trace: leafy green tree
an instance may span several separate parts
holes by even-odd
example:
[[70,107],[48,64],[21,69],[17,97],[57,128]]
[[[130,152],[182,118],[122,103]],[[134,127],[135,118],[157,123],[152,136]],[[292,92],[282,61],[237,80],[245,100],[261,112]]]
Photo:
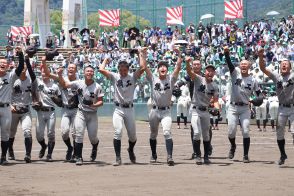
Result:
[[54,10],[50,12],[50,18],[51,28],[51,32],[56,35],[59,35],[59,33],[62,28],[62,11],[60,10]]

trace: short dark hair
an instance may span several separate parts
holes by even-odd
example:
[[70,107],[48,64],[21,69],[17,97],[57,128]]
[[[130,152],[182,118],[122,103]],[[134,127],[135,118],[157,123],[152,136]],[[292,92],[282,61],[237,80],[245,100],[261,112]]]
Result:
[[158,64],[157,68],[160,68],[162,66],[166,66],[168,69],[168,62],[164,61],[160,61]]
[[128,68],[129,70],[129,63],[127,61],[123,60],[124,61],[120,61],[118,64],[118,68],[121,68],[119,67],[124,66]]

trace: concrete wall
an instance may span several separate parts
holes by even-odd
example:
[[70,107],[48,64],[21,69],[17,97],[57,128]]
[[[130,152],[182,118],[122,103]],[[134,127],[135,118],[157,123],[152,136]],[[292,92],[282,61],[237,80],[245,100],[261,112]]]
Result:
[[[66,39],[64,45],[64,47],[68,47],[72,45],[71,44],[69,34],[69,29],[76,26],[77,27],[81,28],[82,18],[82,4],[83,0],[63,0],[63,12],[62,27],[64,30]],[[79,7],[81,9],[76,9]]]
[[49,0],[25,0],[24,5],[24,26],[32,26],[34,27],[34,31],[36,31],[36,24],[38,24],[39,33],[40,35],[40,40],[41,48],[45,47],[46,43],[46,37],[47,35],[50,31],[50,21],[49,4]]

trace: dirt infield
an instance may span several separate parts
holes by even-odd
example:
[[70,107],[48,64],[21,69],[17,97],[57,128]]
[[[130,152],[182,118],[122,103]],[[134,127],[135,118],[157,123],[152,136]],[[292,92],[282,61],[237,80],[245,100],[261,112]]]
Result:
[[54,163],[48,163],[38,159],[39,145],[34,138],[32,155],[33,163],[25,164],[23,160],[24,153],[23,135],[19,129],[14,146],[17,161],[10,161],[10,166],[0,166],[0,195],[113,195],[117,196],[124,195],[184,195],[269,195],[293,195],[294,189],[294,149],[290,133],[286,133],[287,141],[286,149],[289,158],[284,166],[280,167],[275,163],[279,157],[275,134],[269,128],[267,132],[257,132],[255,126],[251,126],[251,142],[250,155],[251,163],[245,165],[242,161],[243,148],[241,144],[242,140],[239,131],[237,140],[238,144],[235,159],[231,160],[226,159],[229,147],[227,136],[226,125],[221,125],[219,130],[214,130],[213,141],[214,152],[211,159],[212,164],[208,166],[204,165],[197,166],[194,161],[190,160],[192,149],[190,138],[190,129],[176,129],[176,124],[173,125],[174,149],[174,159],[176,164],[173,168],[166,165],[166,154],[162,132],[158,138],[158,149],[159,163],[153,165],[149,164],[150,153],[149,142],[149,131],[147,122],[137,122],[137,131],[138,141],[135,149],[138,164],[131,165],[127,153],[127,136],[125,130],[123,134],[122,149],[122,156],[123,166],[113,168],[112,163],[115,157],[112,142],[113,131],[111,119],[99,118],[99,136],[100,142],[97,161],[93,163],[89,162],[91,147],[86,136],[83,154],[85,164],[79,167],[63,161],[65,156],[65,146],[61,139],[61,135],[58,129],[56,136],[57,140],[53,155]]

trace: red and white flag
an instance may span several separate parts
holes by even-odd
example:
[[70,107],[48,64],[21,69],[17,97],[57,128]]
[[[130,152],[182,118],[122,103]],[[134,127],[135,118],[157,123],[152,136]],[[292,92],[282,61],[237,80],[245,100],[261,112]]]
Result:
[[167,13],[166,14],[167,24],[170,25],[184,25],[182,18],[183,16],[183,10],[182,6],[177,6],[179,7],[167,7],[166,10]]
[[19,33],[20,35],[21,31],[24,36],[30,36],[28,35],[32,34],[32,28],[31,26],[21,27],[11,26],[11,30],[12,38],[15,38]]
[[99,26],[110,26],[115,27],[120,26],[120,9],[117,9],[113,10],[98,10],[99,16]]
[[231,1],[226,1],[224,2],[225,10],[225,17],[224,15],[225,20],[228,19],[234,19],[243,18],[243,0],[229,0]]

